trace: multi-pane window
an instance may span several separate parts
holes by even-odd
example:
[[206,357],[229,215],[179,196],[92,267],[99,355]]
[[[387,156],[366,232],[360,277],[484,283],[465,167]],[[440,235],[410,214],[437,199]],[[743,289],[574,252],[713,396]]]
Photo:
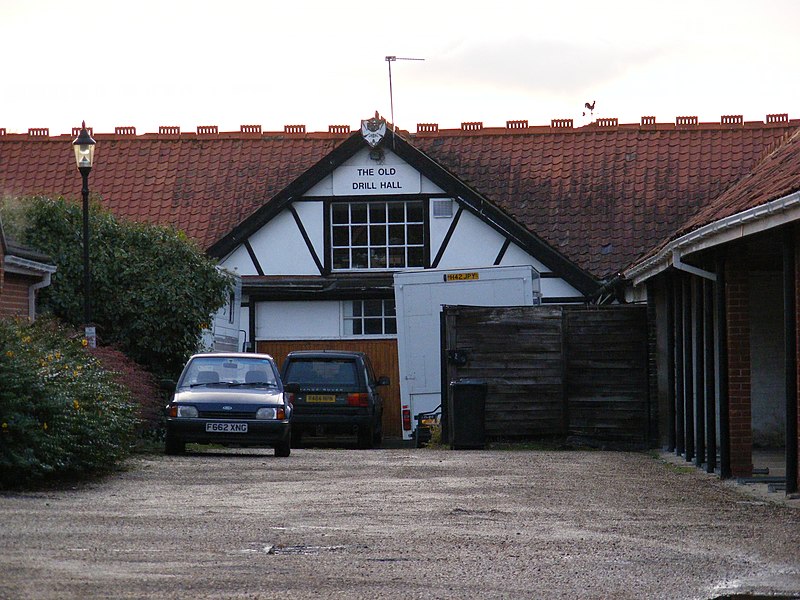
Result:
[[331,211],[332,269],[337,270],[374,269],[397,269],[411,267],[424,267],[424,210],[422,201],[372,201],[366,202],[332,203]]
[[395,306],[394,300],[385,299],[385,300],[378,299],[376,300],[359,300],[347,301],[343,303],[344,334],[357,336],[364,335],[384,335],[397,333]]

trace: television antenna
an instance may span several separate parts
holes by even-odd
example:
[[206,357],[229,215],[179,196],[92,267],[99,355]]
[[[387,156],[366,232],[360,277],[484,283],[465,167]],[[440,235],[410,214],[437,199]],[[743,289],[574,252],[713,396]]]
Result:
[[390,95],[390,110],[391,114],[392,130],[395,131],[395,124],[393,108],[393,99],[392,76],[391,63],[399,60],[404,61],[424,61],[424,58],[414,58],[391,56],[386,56],[385,59],[388,64],[389,81]]

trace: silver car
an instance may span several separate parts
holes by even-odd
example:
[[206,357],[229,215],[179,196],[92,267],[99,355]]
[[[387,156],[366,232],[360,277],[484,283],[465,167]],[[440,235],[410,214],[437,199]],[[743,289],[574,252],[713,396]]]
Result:
[[193,355],[187,363],[176,385],[174,395],[167,407],[167,422],[165,450],[167,454],[183,454],[187,443],[274,447],[276,456],[285,457],[290,456],[291,424],[292,408],[286,399],[277,367],[273,358],[266,354],[240,353],[206,353]]

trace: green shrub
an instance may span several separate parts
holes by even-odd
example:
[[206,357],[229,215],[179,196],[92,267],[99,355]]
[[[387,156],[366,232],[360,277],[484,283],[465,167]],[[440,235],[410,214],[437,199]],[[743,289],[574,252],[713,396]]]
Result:
[[51,320],[41,319],[32,324],[0,319],[0,463],[0,487],[15,487],[36,481],[79,476],[110,470],[130,453],[137,413],[128,391],[114,380],[114,375],[101,367],[99,361],[84,348],[81,338]]
[[[189,356],[197,351],[202,331],[217,310],[227,301],[233,281],[231,277],[217,270],[215,262],[181,232],[169,227],[123,221],[93,202],[90,211],[90,258],[93,321],[102,345],[112,345],[159,377],[176,378]],[[51,284],[40,291],[38,301],[41,312],[48,312],[76,328],[83,326],[82,206],[60,198],[32,197],[7,202],[4,219],[22,242],[47,254],[58,267]]]

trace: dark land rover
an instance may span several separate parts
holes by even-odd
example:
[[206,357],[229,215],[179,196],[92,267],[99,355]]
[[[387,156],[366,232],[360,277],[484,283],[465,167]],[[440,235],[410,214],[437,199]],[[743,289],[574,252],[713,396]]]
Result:
[[293,404],[292,445],[298,446],[303,435],[356,435],[359,448],[371,448],[382,444],[383,432],[382,423],[383,401],[378,388],[389,384],[388,377],[376,378],[370,360],[364,353],[344,351],[298,351],[289,353],[283,365],[282,378],[289,401]]

